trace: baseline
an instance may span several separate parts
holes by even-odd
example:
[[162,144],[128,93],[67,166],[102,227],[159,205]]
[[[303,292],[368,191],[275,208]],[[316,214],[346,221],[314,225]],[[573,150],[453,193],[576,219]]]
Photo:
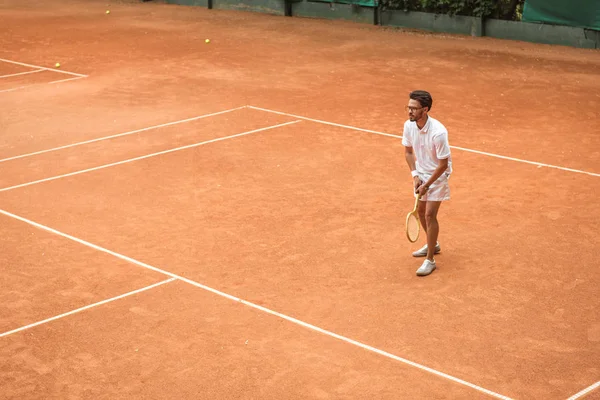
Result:
[[97,142],[116,138],[164,127],[180,124],[218,115],[246,108],[246,106],[243,106],[222,111],[211,113],[189,118],[148,127],[117,134],[107,136],[74,143],[56,147],[50,149],[42,150],[15,156],[8,157],[0,160],[0,163],[17,159],[20,159],[32,156],[56,151],[78,146]]
[[[569,172],[579,173],[597,177],[600,177],[600,173],[597,173],[549,164],[533,161],[511,157],[498,154],[451,145],[450,147],[459,150],[502,159],[529,164],[538,166],[539,167],[545,167],[557,169]],[[397,135],[346,125],[311,118],[264,108],[249,105],[246,107],[253,109],[262,111],[291,117],[309,121],[343,128],[376,134],[401,139],[402,135]]]
[[81,174],[107,168],[153,157],[174,152],[201,146],[207,144],[243,136],[259,132],[277,128],[297,123],[302,121],[292,121],[284,123],[248,131],[224,137],[209,140],[175,148],[128,159],[95,167],[77,171],[48,178],[38,180],[16,185],[0,189],[0,192],[3,192],[18,188],[30,186],[36,184]]

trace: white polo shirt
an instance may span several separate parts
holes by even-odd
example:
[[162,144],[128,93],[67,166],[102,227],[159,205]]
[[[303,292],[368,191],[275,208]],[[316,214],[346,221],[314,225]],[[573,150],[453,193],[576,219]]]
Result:
[[407,147],[412,147],[416,160],[416,169],[419,175],[427,177],[431,176],[437,167],[439,159],[448,159],[448,167],[445,174],[448,176],[452,173],[452,165],[451,154],[448,139],[448,132],[444,125],[437,120],[429,116],[425,126],[420,131],[417,126],[416,122],[406,121],[404,125],[402,144]]

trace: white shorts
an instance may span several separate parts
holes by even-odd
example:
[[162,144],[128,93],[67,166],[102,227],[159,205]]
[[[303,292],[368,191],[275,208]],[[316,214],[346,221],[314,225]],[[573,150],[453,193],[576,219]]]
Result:
[[[450,190],[448,181],[450,175],[445,173],[433,183],[425,195],[421,197],[420,201],[446,201],[450,199]],[[425,180],[426,177],[422,175],[418,175],[422,182],[426,182],[429,177]]]

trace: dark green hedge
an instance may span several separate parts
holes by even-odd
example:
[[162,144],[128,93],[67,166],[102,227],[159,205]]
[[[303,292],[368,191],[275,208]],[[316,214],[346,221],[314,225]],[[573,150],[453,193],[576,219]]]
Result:
[[417,11],[442,14],[474,16],[510,20],[520,20],[522,15],[523,5],[525,0],[380,0],[381,7],[384,9],[391,9],[409,11]]

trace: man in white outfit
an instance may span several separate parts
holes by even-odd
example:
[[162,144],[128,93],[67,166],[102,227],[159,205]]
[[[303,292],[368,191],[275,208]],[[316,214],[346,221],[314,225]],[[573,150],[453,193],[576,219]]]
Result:
[[417,276],[427,276],[437,268],[433,255],[440,252],[441,248],[438,242],[439,226],[437,216],[441,203],[450,199],[450,192],[448,180],[452,172],[452,163],[447,130],[442,123],[428,115],[432,105],[432,98],[429,92],[418,90],[410,93],[407,109],[409,120],[405,121],[402,143],[405,148],[405,157],[413,178],[415,194],[421,196],[418,206],[419,217],[423,228],[427,235],[427,244],[412,255],[416,257],[427,257],[417,272]]

